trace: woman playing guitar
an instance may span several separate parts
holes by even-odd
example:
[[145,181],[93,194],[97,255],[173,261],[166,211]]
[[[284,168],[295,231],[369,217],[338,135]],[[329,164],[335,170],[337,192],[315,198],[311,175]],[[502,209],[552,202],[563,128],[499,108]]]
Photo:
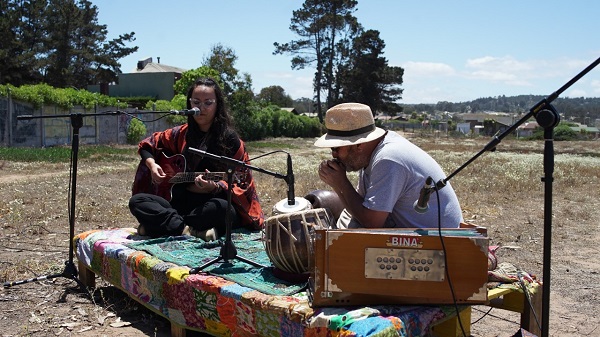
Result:
[[[228,157],[249,163],[249,158],[243,142],[232,127],[231,119],[226,109],[224,95],[217,82],[210,78],[203,78],[196,81],[189,89],[187,95],[187,109],[198,108],[198,113],[188,116],[187,123],[161,132],[157,132],[140,142],[138,149],[141,159],[136,175],[129,204],[130,211],[139,222],[138,234],[154,237],[181,235],[187,225],[193,231],[200,232],[215,228],[219,237],[225,234],[228,186],[223,172],[227,170],[224,164],[198,155],[188,149],[192,147],[220,156]],[[265,218],[256,193],[254,180],[248,168],[241,168],[235,171],[232,199],[233,209],[229,209],[232,228],[243,226],[253,229],[261,229]]]

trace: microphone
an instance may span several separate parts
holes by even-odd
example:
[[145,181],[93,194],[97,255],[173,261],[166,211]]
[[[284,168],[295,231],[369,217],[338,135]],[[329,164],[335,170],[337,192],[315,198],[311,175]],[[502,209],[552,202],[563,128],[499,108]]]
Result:
[[294,180],[294,176],[293,172],[291,155],[288,152],[287,163],[287,172],[286,179],[285,179],[288,185],[288,190],[287,194],[288,204],[289,206],[295,205]]
[[194,116],[198,115],[202,112],[201,111],[198,107],[193,107],[192,109],[186,110],[170,110],[171,114],[178,115],[183,115],[190,116],[188,115]]
[[433,178],[428,177],[425,183],[420,192],[419,198],[415,202],[413,206],[415,211],[422,214],[428,211],[428,204],[430,197],[431,193],[432,193],[434,188],[433,183]]

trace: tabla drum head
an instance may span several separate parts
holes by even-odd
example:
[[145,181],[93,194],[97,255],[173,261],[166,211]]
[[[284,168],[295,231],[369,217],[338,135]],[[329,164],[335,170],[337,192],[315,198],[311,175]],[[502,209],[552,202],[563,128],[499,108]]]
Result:
[[302,197],[295,197],[294,204],[289,206],[288,199],[284,199],[276,203],[273,209],[273,215],[276,215],[290,213],[294,213],[302,211],[312,209],[312,204],[308,200]]

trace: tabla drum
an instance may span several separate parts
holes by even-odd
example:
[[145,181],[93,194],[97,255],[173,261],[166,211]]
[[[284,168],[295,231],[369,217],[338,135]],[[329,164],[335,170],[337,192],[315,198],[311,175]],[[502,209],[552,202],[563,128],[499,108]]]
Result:
[[313,237],[315,229],[322,229],[331,228],[333,219],[329,210],[322,208],[305,210],[300,212],[282,214],[270,217],[265,222],[265,227],[263,231],[265,249],[268,256],[275,268],[287,273],[296,274],[303,274],[309,272],[309,265],[310,259],[314,257],[313,246]]
[[274,207],[272,212],[273,216],[282,214],[291,213],[295,213],[299,212],[313,208],[311,203],[307,199],[300,197],[295,197],[293,205],[289,205],[288,199],[284,199],[276,203]]

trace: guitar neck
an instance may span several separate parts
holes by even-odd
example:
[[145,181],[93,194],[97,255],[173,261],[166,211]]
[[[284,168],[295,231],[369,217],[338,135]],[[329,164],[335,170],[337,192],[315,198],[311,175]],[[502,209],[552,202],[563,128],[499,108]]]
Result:
[[218,181],[223,180],[226,174],[225,172],[178,172],[168,181],[173,184],[193,182],[198,175],[203,175],[206,180]]

